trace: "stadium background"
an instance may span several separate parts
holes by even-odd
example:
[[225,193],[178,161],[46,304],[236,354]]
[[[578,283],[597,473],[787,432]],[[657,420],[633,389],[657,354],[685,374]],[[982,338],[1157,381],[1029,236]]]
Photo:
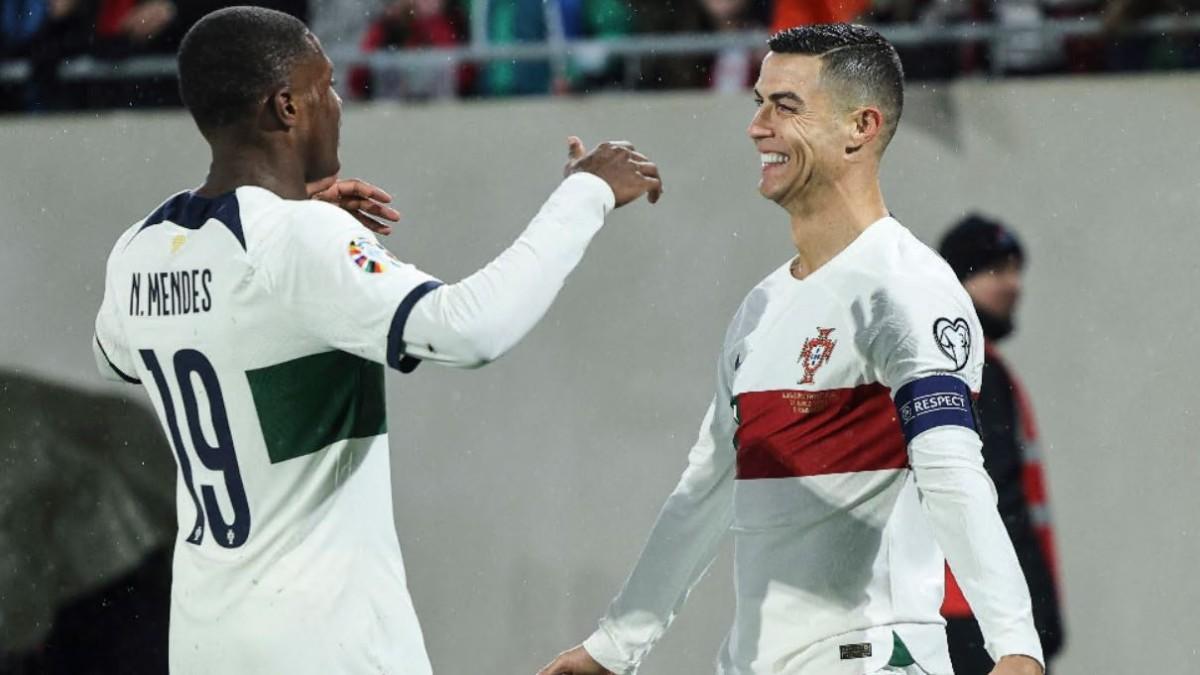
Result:
[[[514,238],[558,180],[566,135],[634,141],[661,165],[669,190],[659,206],[638,203],[614,214],[542,324],[512,353],[480,372],[457,372],[430,366],[388,379],[396,520],[433,662],[438,673],[529,672],[588,633],[627,573],[663,500],[678,476],[711,393],[716,352],[728,318],[747,290],[792,254],[785,216],[755,193],[758,159],[744,132],[752,111],[747,85],[770,13],[823,6],[870,13],[902,47],[910,79],[905,117],[883,167],[885,195],[894,214],[929,244],[967,211],[981,211],[1014,225],[1031,256],[1017,336],[1004,349],[1026,381],[1039,414],[1056,523],[1066,608],[1067,646],[1054,675],[1182,675],[1200,672],[1200,591],[1193,565],[1200,554],[1196,382],[1200,369],[1189,348],[1200,328],[1194,297],[1198,273],[1200,55],[1195,0],[774,0],[564,0],[272,1],[309,19],[336,57],[348,101],[343,136],[344,174],[365,177],[392,191],[406,219],[387,243],[399,256],[451,281],[478,269]],[[0,308],[0,369],[145,401],[140,391],[100,382],[88,347],[107,253],[117,234],[171,194],[201,181],[208,153],[186,114],[174,109],[169,54],[182,29],[208,5],[162,0],[0,0],[0,85],[0,111],[56,114],[0,116]],[[731,618],[732,592],[727,548],[641,672],[650,675],[706,673]],[[157,38],[122,23],[122,11],[177,8]],[[12,9],[54,5],[69,14],[45,25],[16,21]],[[0,494],[0,548],[15,517]],[[439,10],[414,24],[401,9]],[[1134,24],[1139,16],[1173,8],[1176,14]],[[7,631],[0,603],[0,674]],[[518,55],[550,57],[518,66],[505,61]],[[0,413],[10,412],[6,383],[0,380]],[[24,452],[20,444],[1,437],[3,453]],[[1171,74],[1132,72],[1151,67],[1183,69]],[[387,5],[378,17],[351,9]],[[88,415],[82,410],[36,411],[67,416]],[[0,549],[0,565],[22,557]],[[19,464],[0,454],[0,472]]]
[[[641,202],[614,214],[543,323],[513,352],[481,372],[458,372],[430,366],[388,379],[397,522],[432,659],[441,673],[532,672],[553,654],[586,636],[634,561],[660,504],[676,480],[711,392],[715,357],[725,323],[747,289],[791,254],[786,218],[754,192],[758,159],[743,132],[752,110],[749,98],[662,93],[409,107],[379,103],[348,110],[343,132],[345,174],[367,177],[392,190],[406,219],[387,243],[399,256],[452,281],[484,264],[517,234],[559,178],[565,136],[632,139],[662,165],[669,192],[656,208]],[[1200,365],[1191,355],[1200,324],[1196,311],[1200,142],[1193,129],[1200,103],[1200,76],[1177,75],[913,85],[903,125],[884,164],[885,191],[891,210],[927,242],[966,210],[980,209],[1016,225],[1032,254],[1021,328],[1007,351],[1026,378],[1040,412],[1061,550],[1069,636],[1060,675],[1183,675],[1197,672],[1200,592],[1193,563],[1200,555],[1196,394]],[[115,236],[166,196],[201,180],[207,154],[185,113],[161,112],[5,119],[0,128],[0,221],[8,244],[1,249],[1,365],[87,388],[101,388],[88,348],[105,258]],[[731,616],[730,569],[726,550],[642,672],[649,674],[706,673]]]

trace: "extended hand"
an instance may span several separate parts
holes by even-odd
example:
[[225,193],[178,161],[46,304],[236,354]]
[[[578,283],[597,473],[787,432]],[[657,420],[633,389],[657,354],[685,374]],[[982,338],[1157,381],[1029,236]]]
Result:
[[549,664],[539,671],[537,675],[616,675],[594,660],[588,652],[581,645],[562,653]]
[[338,180],[336,175],[307,184],[307,192],[311,198],[329,202],[347,211],[369,229],[379,234],[388,235],[393,229],[387,224],[375,219],[380,218],[393,222],[399,222],[400,213],[385,205],[392,201],[391,195],[371,184],[358,179]]
[[568,138],[568,161],[564,169],[564,177],[579,171],[590,172],[605,180],[612,189],[616,198],[616,208],[635,200],[643,194],[648,193],[648,199],[652,204],[657,202],[663,192],[663,185],[657,166],[644,155],[636,151],[633,145],[627,142],[603,142],[590,152],[586,152],[583,142],[578,137],[572,136]]
[[1009,655],[1001,657],[989,675],[1044,675],[1044,670],[1037,660],[1025,655]]

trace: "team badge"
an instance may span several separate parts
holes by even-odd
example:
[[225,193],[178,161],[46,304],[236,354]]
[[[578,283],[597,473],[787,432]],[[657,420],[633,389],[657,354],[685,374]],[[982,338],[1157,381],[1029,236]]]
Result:
[[797,362],[803,365],[804,371],[804,376],[798,384],[814,384],[814,377],[817,371],[828,362],[837,343],[828,336],[836,329],[817,327],[818,337],[814,338],[809,338],[805,341],[800,355]]
[[965,319],[959,318],[952,321],[943,317],[936,320],[933,326],[933,333],[939,348],[955,365],[954,371],[962,370],[966,366],[969,359],[971,347],[971,338],[969,325]]
[[348,248],[349,257],[358,267],[371,274],[379,274],[385,272],[389,265],[400,265],[399,261],[388,251],[376,242],[366,237],[357,237],[350,242]]
[[187,241],[187,236],[181,234],[172,238],[170,246],[170,253],[173,255],[179,251]]

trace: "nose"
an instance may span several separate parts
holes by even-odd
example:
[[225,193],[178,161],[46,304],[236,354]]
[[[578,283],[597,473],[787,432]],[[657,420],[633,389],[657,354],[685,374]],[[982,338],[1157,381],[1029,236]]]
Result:
[[747,130],[748,135],[752,140],[756,141],[773,136],[773,130],[767,125],[767,121],[764,112],[767,106],[761,106],[756,112],[751,121]]

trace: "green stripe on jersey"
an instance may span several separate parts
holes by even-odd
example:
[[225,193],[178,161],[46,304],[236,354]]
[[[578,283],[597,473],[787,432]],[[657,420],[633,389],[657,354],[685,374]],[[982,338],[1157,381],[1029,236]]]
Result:
[[353,438],[366,438],[386,433],[386,409],[383,366],[341,351],[332,351],[299,358],[246,373],[271,463],[277,463],[319,451],[338,441]]
[[897,633],[893,633],[894,641],[893,652],[888,665],[894,667],[907,667],[912,665],[916,662],[912,657],[908,649]]

